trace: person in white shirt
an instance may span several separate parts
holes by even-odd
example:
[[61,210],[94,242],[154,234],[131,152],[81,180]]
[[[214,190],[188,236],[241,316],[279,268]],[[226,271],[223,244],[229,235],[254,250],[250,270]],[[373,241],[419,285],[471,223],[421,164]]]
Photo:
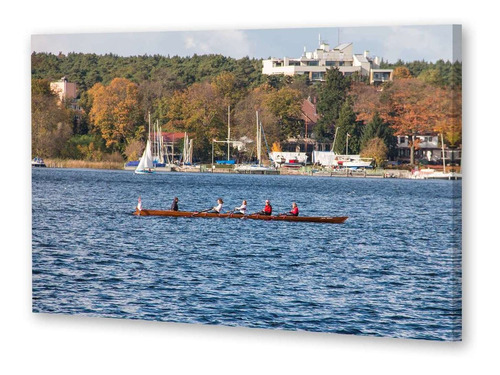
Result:
[[218,205],[212,208],[209,212],[222,213],[223,203],[224,203],[222,199],[220,197],[217,201]]
[[241,214],[245,215],[246,214],[247,206],[247,201],[245,200],[244,199],[240,207],[235,207],[233,213],[237,214]]

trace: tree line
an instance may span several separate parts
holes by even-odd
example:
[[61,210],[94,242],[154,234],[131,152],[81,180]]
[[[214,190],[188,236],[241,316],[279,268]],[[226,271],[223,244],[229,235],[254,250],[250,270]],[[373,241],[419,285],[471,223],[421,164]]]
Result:
[[[34,156],[70,158],[92,160],[135,160],[141,153],[146,140],[148,114],[161,124],[163,131],[187,131],[195,141],[195,155],[199,161],[208,161],[211,156],[211,143],[213,139],[226,140],[227,134],[228,110],[233,140],[245,136],[253,140],[255,132],[255,112],[259,111],[269,144],[285,142],[290,137],[299,138],[304,135],[304,122],[301,115],[301,102],[307,98],[317,98],[317,111],[321,118],[312,133],[318,141],[332,142],[335,136],[335,152],[344,153],[348,137],[350,154],[363,152],[381,161],[395,152],[395,135],[413,136],[424,132],[441,132],[445,134],[447,144],[455,147],[461,144],[461,71],[455,63],[428,64],[428,69],[419,68],[417,77],[405,64],[395,67],[394,82],[375,87],[343,75],[335,68],[327,71],[325,82],[318,84],[310,82],[306,76],[267,76],[261,74],[261,60],[245,58],[237,59],[216,55],[185,57],[144,56],[124,57],[112,55],[78,54],[59,55],[32,53],[32,152]],[[76,82],[79,89],[78,108],[74,109],[67,103],[58,103],[58,97],[50,91],[49,82],[58,80],[65,75],[70,82]]]

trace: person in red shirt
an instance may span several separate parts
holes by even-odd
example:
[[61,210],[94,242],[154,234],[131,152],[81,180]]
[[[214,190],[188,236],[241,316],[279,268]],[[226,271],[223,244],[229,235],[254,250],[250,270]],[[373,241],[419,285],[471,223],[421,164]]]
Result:
[[272,213],[272,207],[269,200],[266,200],[264,209],[261,211],[256,214],[265,215],[266,215],[270,216]]
[[287,213],[286,213],[283,215],[290,216],[298,216],[299,214],[299,210],[297,205],[294,201],[292,204],[292,210]]

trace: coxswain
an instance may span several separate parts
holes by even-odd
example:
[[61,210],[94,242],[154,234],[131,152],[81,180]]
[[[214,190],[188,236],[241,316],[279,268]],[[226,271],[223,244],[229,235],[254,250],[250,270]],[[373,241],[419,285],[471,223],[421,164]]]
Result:
[[170,210],[173,211],[177,211],[179,210],[178,205],[178,197],[175,197],[172,203],[171,208]]
[[266,200],[265,202],[265,206],[263,210],[257,213],[257,214],[270,216],[272,213],[272,207],[269,200]]

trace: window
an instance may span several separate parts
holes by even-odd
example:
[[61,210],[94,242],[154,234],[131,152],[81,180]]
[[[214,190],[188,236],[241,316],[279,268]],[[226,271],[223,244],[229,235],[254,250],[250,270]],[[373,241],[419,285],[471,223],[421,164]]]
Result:
[[311,72],[311,79],[314,80],[323,80],[324,78],[324,73],[322,72]]

